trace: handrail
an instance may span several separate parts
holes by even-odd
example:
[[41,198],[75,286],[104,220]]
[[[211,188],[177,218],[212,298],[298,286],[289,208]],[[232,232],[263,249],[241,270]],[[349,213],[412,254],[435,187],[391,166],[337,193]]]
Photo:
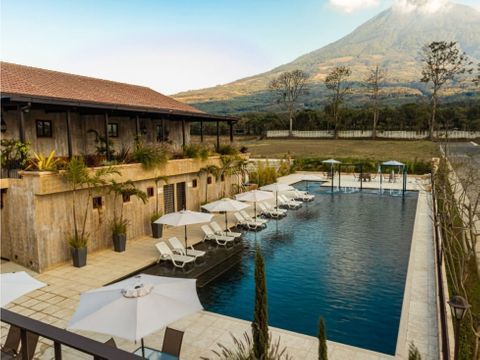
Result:
[[434,176],[433,172],[431,175],[432,201],[434,221],[434,231],[436,258],[436,263],[437,267],[436,271],[437,275],[439,305],[441,338],[441,352],[443,360],[450,360],[450,349],[446,311],[445,306],[446,302],[443,283],[445,282],[442,275],[443,253],[443,246],[439,229],[438,211]]
[[114,360],[134,360],[141,359],[141,357],[120,349],[116,348],[110,346],[94,340],[80,335],[30,318],[3,308],[0,311],[1,322],[3,322],[20,328],[21,334],[21,338],[22,358],[28,358],[26,353],[28,349],[26,332],[33,333],[50,340],[54,341],[55,359],[58,360],[62,359],[61,344],[99,359]]

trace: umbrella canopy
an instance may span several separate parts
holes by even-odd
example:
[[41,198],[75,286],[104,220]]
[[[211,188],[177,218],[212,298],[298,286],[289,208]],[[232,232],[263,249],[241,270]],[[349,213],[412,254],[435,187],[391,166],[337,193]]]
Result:
[[108,286],[86,292],[81,294],[79,304],[75,313],[69,323],[67,329],[73,329],[97,332],[119,337],[133,341],[137,341],[179,319],[203,309],[196,291],[196,279],[172,278],[141,274]]
[[249,202],[256,202],[265,201],[273,198],[273,196],[272,192],[259,190],[252,190],[247,192],[239,194],[235,196],[237,200]]
[[228,223],[227,212],[234,212],[242,210],[250,206],[246,204],[239,201],[228,198],[223,198],[225,199],[218,200],[201,207],[210,212],[225,212],[225,231],[228,231]]
[[293,190],[295,189],[291,186],[287,184],[281,183],[274,183],[264,186],[263,186],[259,189],[261,190],[275,192],[280,192]]
[[383,161],[382,165],[389,166],[402,166],[406,165],[402,163],[395,160],[392,160],[384,162]]
[[290,191],[295,189],[291,186],[287,184],[281,183],[272,183],[274,184],[267,185],[260,188],[261,190],[275,192],[276,196],[276,206],[278,209],[278,193],[284,191]]
[[239,211],[244,209],[250,205],[248,205],[239,201],[228,198],[224,198],[202,206],[204,209],[210,212],[230,212]]
[[331,165],[336,164],[340,164],[341,162],[337,160],[333,159],[329,159],[327,160],[323,160],[322,163],[333,164]]
[[189,210],[182,210],[182,211],[166,214],[161,217],[155,221],[155,223],[174,226],[183,226],[208,222],[212,220],[213,215],[205,213],[191,211]]
[[272,192],[259,190],[252,190],[247,192],[236,195],[236,199],[241,201],[252,202],[254,203],[254,212],[256,218],[256,202],[268,200],[273,198],[273,196]]
[[14,300],[30,292],[43,287],[47,285],[46,284],[37,280],[24,271],[19,272],[5,273],[0,274],[1,291],[0,298],[2,307]]
[[210,222],[214,216],[211,214],[191,211],[189,210],[182,210],[182,211],[171,213],[164,215],[155,221],[154,223],[169,225],[176,227],[181,226],[185,227],[184,233],[185,245],[186,249],[188,245],[187,232],[187,225],[191,225],[196,224]]

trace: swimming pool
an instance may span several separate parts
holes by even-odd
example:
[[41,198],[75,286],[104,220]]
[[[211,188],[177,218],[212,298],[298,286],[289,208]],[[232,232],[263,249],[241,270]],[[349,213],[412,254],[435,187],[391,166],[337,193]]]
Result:
[[[254,292],[254,255],[255,244],[259,245],[265,258],[268,294],[269,325],[309,335],[316,336],[319,315],[326,319],[328,339],[388,354],[394,354],[396,345],[417,200],[417,194],[409,191],[404,198],[378,194],[373,191],[331,194],[328,189],[309,183],[309,191],[317,196],[313,202],[304,204],[302,209],[289,211],[287,218],[276,221],[270,220],[267,229],[257,232],[246,232],[243,241],[248,245],[243,252],[241,261],[226,273],[199,290],[200,299],[206,310],[252,321]],[[296,188],[303,188],[306,184],[298,184]]]

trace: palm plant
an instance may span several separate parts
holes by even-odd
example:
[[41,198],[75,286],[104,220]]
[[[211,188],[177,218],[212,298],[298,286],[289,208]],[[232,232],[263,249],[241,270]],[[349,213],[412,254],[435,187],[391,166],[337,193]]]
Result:
[[209,202],[208,201],[208,183],[207,179],[209,175],[214,175],[215,177],[219,177],[218,176],[220,169],[218,166],[214,165],[208,165],[208,166],[201,168],[198,173],[200,177],[203,174],[205,174],[205,203]]
[[57,166],[61,160],[59,158],[55,158],[55,150],[52,150],[48,156],[47,156],[33,152],[34,158],[30,160],[30,165],[25,169],[30,171],[30,169],[38,171],[57,171]]
[[113,222],[113,226],[114,228],[117,224],[119,229],[123,229],[125,230],[116,233],[125,234],[126,230],[127,221],[123,217],[124,201],[122,200],[126,197],[137,197],[145,204],[147,200],[147,196],[145,192],[138,189],[131,180],[129,180],[123,183],[119,183],[114,180],[111,180],[109,193],[114,193],[114,205],[116,205],[120,196],[122,199],[119,216],[118,217],[117,206],[114,206],[113,215],[114,213]]
[[[72,192],[72,205],[73,233],[69,237],[69,244],[74,249],[85,249],[87,245],[89,235],[86,231],[86,223],[93,193],[98,188],[106,184],[106,177],[116,174],[120,174],[118,171],[110,166],[97,169],[93,172],[88,169],[82,157],[73,157],[67,165],[65,170],[62,174],[65,181],[70,185]],[[79,205],[77,192],[80,190],[86,190],[87,194],[85,201],[85,206],[83,210]]]

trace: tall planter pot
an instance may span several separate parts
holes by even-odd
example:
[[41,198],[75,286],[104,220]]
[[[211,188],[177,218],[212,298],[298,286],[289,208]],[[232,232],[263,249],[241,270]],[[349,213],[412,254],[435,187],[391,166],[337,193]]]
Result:
[[152,221],[151,226],[152,230],[152,234],[153,238],[154,238],[158,239],[162,237],[163,233],[163,224],[161,224],[153,223]]
[[82,267],[86,265],[87,255],[87,248],[85,247],[83,248],[71,248],[71,254],[73,262],[73,266],[76,267]]
[[115,234],[111,236],[113,237],[112,238],[114,246],[114,251],[117,252],[124,252],[126,248],[126,234]]

